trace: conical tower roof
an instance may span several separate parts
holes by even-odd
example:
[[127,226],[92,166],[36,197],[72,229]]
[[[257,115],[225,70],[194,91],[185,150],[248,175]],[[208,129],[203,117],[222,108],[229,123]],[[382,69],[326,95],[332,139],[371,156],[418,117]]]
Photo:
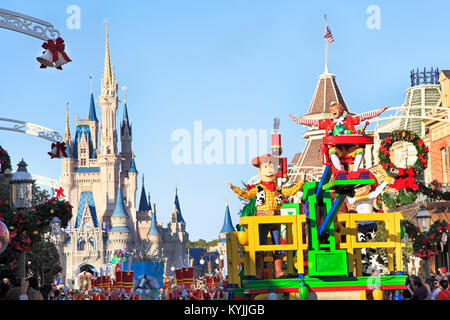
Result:
[[149,204],[148,204],[145,190],[144,181],[144,174],[142,177],[142,186],[140,200],[138,210],[141,211],[148,211],[149,209]]
[[180,222],[185,223],[185,222],[182,216],[179,202],[178,197],[177,190],[176,188],[176,193],[175,198],[174,205],[176,212],[177,221]]
[[[158,230],[157,225],[156,210],[153,210],[151,217],[151,223],[150,228],[148,234],[149,235],[158,235],[160,234]],[[154,209],[155,209],[155,204],[153,205]]]
[[127,217],[129,216],[125,207],[123,200],[123,196],[121,188],[119,186],[117,194],[116,199],[115,207],[111,217]]
[[[350,115],[354,115],[349,110],[338,85],[334,75],[327,71],[320,75],[316,87],[313,97],[307,112],[302,118],[311,119],[324,119],[331,118],[329,107],[331,103],[335,101],[340,103],[344,107],[344,111]],[[313,175],[320,177],[323,170],[321,148],[322,138],[324,134],[321,130],[312,128],[302,136],[307,139],[307,141],[303,151],[296,154],[291,162],[292,165],[288,173],[290,177],[289,183],[297,183],[301,171],[308,171]]]
[[95,109],[94,97],[92,91],[91,93],[90,100],[90,104],[88,118],[90,121],[94,121],[98,122],[98,121]]
[[231,218],[228,202],[226,205],[224,220],[223,226],[220,232],[221,233],[227,233],[236,231],[233,226],[233,224]]
[[319,76],[319,77],[313,97],[307,112],[302,118],[315,118],[322,119],[331,118],[331,115],[329,109],[330,104],[335,101],[340,103],[344,108],[344,112],[350,113],[336,80],[335,75],[327,72],[325,72]]

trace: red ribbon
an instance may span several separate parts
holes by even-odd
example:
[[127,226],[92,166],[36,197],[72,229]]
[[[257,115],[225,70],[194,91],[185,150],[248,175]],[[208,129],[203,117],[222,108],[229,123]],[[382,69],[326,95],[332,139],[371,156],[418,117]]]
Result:
[[419,190],[419,188],[416,183],[415,174],[411,166],[406,170],[402,168],[399,168],[399,177],[395,179],[394,183],[389,186],[393,188],[397,190],[401,189],[405,189],[408,191]]
[[59,196],[64,197],[63,191],[65,190],[61,187],[57,189],[55,189],[56,194],[56,198],[57,198],[61,197]]
[[247,191],[248,191],[252,189],[253,187],[254,189],[254,185],[250,185],[248,184],[246,185]]

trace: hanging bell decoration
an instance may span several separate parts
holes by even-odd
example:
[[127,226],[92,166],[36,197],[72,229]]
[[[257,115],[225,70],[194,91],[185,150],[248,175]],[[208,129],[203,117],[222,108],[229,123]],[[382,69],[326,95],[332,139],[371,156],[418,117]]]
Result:
[[36,58],[39,63],[41,63],[40,69],[41,68],[54,67],[60,70],[62,70],[61,66],[72,61],[65,52],[65,46],[64,41],[60,36],[55,40],[51,39],[41,45],[45,50],[41,56]]
[[50,152],[48,152],[48,155],[50,155],[51,159],[56,158],[67,157],[66,148],[65,142],[55,142],[57,143],[52,143]]
[[53,58],[52,52],[48,49],[43,52],[42,56],[36,58],[37,61],[42,64],[41,65],[40,68],[53,67],[55,66],[52,60]]
[[57,52],[58,59],[55,62],[55,68],[62,70],[62,68],[61,66],[68,63],[69,62],[71,62],[71,60],[65,52],[65,47],[64,40],[60,37],[59,36],[56,40],[56,45],[55,45]]

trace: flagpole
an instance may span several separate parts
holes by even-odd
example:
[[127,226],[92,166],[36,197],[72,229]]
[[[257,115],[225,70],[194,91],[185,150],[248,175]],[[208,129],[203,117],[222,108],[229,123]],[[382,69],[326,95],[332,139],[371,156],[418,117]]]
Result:
[[[328,41],[325,37],[324,39],[325,43],[325,67],[324,74],[328,74],[329,73],[328,70],[327,52],[328,50],[327,51],[328,43],[327,45]],[[326,29],[328,24],[327,23],[327,17],[328,16],[324,15],[325,23],[325,29]]]

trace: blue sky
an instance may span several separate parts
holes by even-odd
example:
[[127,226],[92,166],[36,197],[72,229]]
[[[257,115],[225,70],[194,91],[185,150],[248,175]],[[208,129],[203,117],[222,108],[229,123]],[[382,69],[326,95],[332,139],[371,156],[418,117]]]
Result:
[[[95,98],[99,95],[103,69],[105,38],[104,19],[108,20],[111,59],[114,64],[119,88],[126,85],[129,116],[133,124],[133,147],[139,174],[144,173],[147,189],[158,208],[158,219],[166,225],[173,207],[175,187],[177,180],[181,208],[191,240],[216,238],[222,226],[226,200],[228,196],[233,223],[238,223],[239,200],[224,184],[225,179],[237,185],[256,174],[255,168],[247,164],[223,165],[175,165],[171,159],[171,151],[177,143],[170,140],[173,130],[183,128],[193,133],[194,121],[202,121],[203,130],[217,129],[225,135],[225,129],[271,129],[274,117],[280,117],[284,155],[290,159],[305,146],[301,135],[305,130],[289,120],[289,112],[298,116],[306,113],[319,76],[324,70],[324,14],[328,14],[328,20],[335,42],[329,45],[329,71],[334,74],[350,110],[357,113],[387,105],[398,106],[403,103],[405,91],[410,84],[409,73],[411,69],[427,67],[449,68],[448,54],[450,45],[439,21],[446,21],[450,5],[445,1],[301,1],[275,0],[107,1],[3,1],[0,7],[49,21],[59,30],[66,43],[66,50],[73,62],[64,66],[62,71],[51,69],[41,70],[35,58],[41,51],[41,40],[0,28],[2,44],[0,55],[1,76],[0,85],[1,117],[28,121],[51,128],[63,134],[65,126],[65,103],[69,100],[69,114],[72,134],[75,130],[75,117],[87,118],[90,94],[89,74],[93,76]],[[23,134],[0,131],[0,145],[10,152],[14,166],[23,157],[29,165],[29,172],[58,179],[61,172],[60,160],[51,160],[47,154],[50,145],[48,141]],[[381,30],[370,30],[365,24],[370,15],[365,12],[371,4],[380,7]],[[67,29],[66,22],[70,15],[66,11],[70,5],[78,5],[81,11],[81,29]],[[119,104],[117,120],[122,120],[123,104]],[[100,117],[98,102],[96,114]]]

